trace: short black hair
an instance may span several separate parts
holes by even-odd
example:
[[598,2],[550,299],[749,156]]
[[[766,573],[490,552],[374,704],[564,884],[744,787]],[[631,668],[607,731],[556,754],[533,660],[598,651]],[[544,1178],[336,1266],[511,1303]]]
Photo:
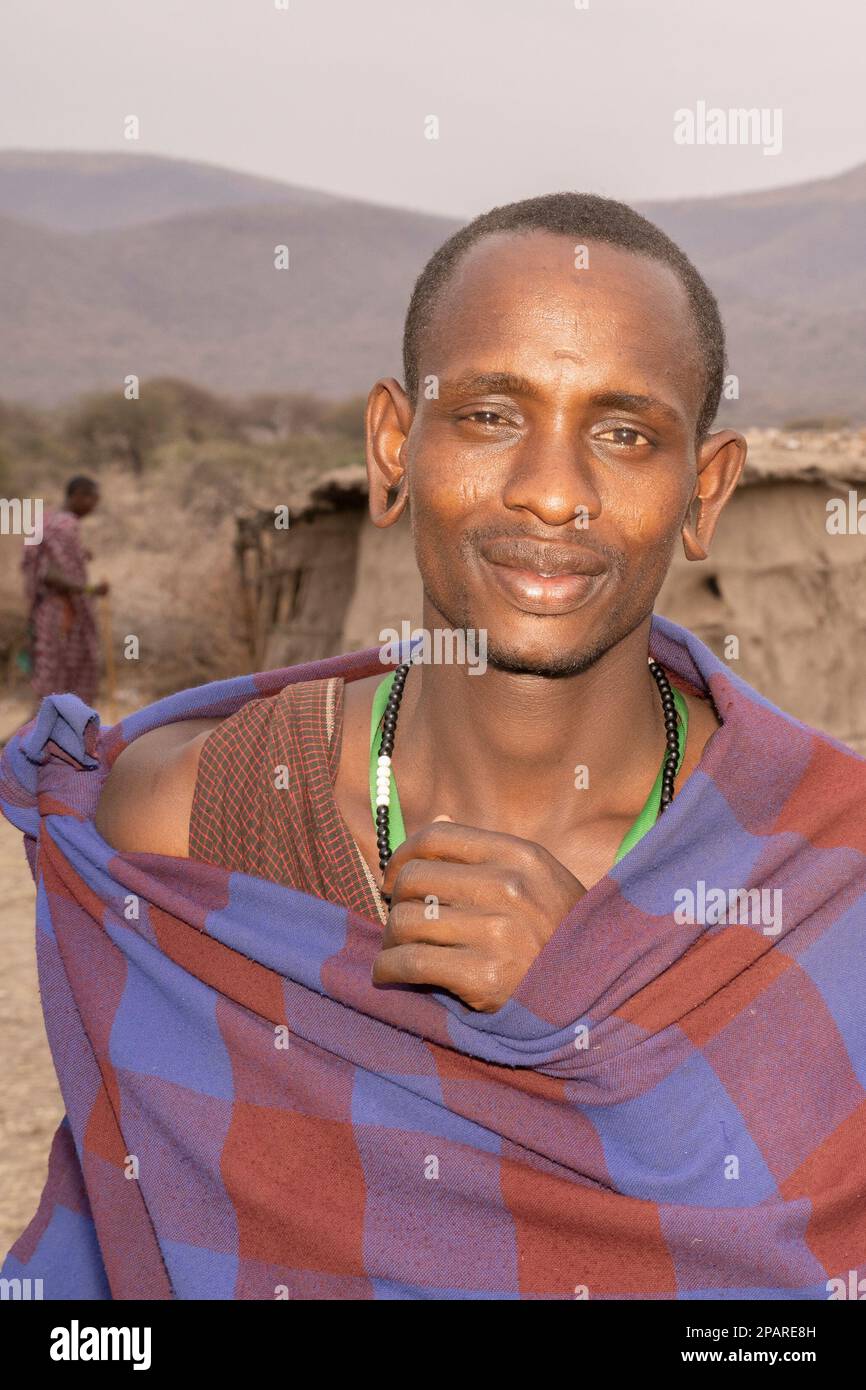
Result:
[[83,475],[75,475],[67,481],[66,486],[65,494],[67,498],[71,497],[73,494],[82,492],[92,494],[99,491],[99,486],[97,482],[89,476]]
[[686,290],[695,320],[704,367],[705,393],[697,424],[698,441],[707,434],[717,411],[724,383],[726,364],[725,335],[717,301],[699,272],[681,249],[661,229],[626,204],[594,194],[559,192],[496,207],[459,229],[434,252],[415,283],[404,326],[403,355],[405,389],[413,404],[416,400],[421,336],[431,321],[448,278],[465,252],[487,235],[502,232],[545,231],[566,236],[580,243],[592,240],[603,242],[661,262],[672,268]]

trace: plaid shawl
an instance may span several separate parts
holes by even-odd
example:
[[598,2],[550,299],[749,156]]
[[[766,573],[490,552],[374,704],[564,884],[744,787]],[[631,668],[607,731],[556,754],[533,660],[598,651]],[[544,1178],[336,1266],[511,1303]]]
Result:
[[339,673],[350,679],[381,669],[377,649],[183,691],[101,731],[97,714],[72,695],[47,696],[35,721],[8,744],[2,765],[2,810],[24,832],[38,886],[37,951],[46,1026],[67,1112],[54,1141],[42,1204],[3,1265],[4,1277],[42,1278],[45,1298],[781,1298],[828,1299],[866,1273],[866,971],[866,761],[771,706],[684,629],[654,618],[650,652],[673,671],[709,688],[724,723],[665,816],[564,918],[509,1002],[495,1014],[479,1014],[429,987],[377,988],[369,980],[382,926],[331,903],[264,880],[177,858],[112,851],[91,822],[100,784],[118,751],[145,730],[183,717],[225,715],[289,682]]

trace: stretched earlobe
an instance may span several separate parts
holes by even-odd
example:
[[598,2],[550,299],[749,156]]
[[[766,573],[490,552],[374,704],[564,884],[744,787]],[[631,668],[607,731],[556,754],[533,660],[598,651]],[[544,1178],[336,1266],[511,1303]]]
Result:
[[[373,524],[381,528],[385,528],[393,524],[404,511],[408,497],[408,482],[405,473],[399,481],[397,494],[393,501],[379,510],[374,499],[370,498],[370,514]],[[390,490],[383,487],[381,490],[386,501]]]
[[[682,528],[682,537],[684,553],[689,561],[702,561],[707,559],[708,551],[700,539],[699,535],[701,511],[701,503],[699,498],[694,499]],[[693,502],[697,500],[697,522],[693,523],[691,518]]]

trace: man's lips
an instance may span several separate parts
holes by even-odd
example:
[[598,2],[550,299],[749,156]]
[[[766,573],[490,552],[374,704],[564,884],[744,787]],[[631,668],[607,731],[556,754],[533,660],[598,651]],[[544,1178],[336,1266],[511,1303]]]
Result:
[[607,567],[600,557],[591,551],[573,545],[565,546],[553,543],[540,543],[520,538],[503,538],[484,543],[480,548],[482,558],[497,586],[511,603],[524,611],[549,615],[564,614],[581,606],[592,597],[602,582]]
[[485,559],[492,563],[546,577],[558,577],[564,575],[601,575],[607,566],[594,552],[575,545],[564,545],[553,542],[537,542],[527,538],[503,538],[486,541],[480,548]]

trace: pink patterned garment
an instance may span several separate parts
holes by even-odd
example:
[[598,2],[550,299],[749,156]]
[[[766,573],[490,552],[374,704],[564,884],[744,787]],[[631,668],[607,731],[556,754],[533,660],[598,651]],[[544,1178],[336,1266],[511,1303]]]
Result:
[[84,594],[63,594],[45,584],[45,577],[49,570],[71,583],[87,583],[87,563],[80,532],[80,520],[70,511],[58,510],[45,512],[42,541],[37,545],[25,545],[22,563],[26,597],[29,609],[33,671],[31,683],[37,695],[72,692],[90,705],[96,697],[99,677],[99,642],[93,598]]

